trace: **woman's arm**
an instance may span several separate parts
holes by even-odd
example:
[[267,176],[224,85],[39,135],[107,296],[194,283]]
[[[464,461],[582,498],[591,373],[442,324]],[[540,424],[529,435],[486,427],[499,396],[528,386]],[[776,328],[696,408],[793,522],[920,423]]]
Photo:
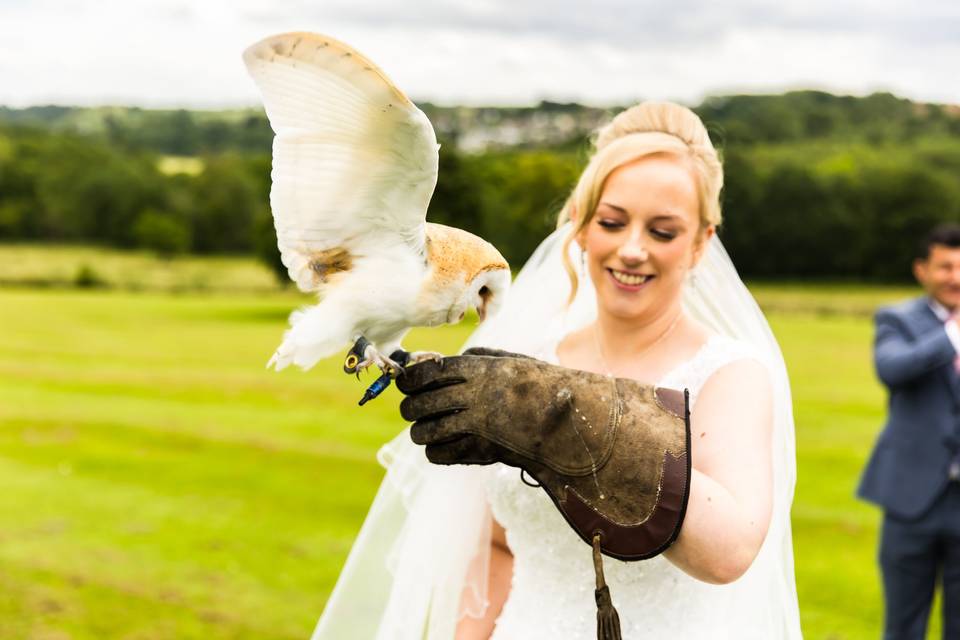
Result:
[[[580,372],[522,357],[465,355],[414,365],[396,380],[398,389],[407,395],[400,407],[404,418],[414,422],[409,431],[414,442],[425,445],[427,458],[437,464],[482,464],[498,461],[521,467],[534,463],[576,469],[583,468],[585,437],[602,445],[616,424],[609,423],[611,378],[599,374]],[[706,382],[692,414],[691,466],[697,470],[690,484],[690,498],[677,542],[668,551],[669,559],[701,580],[721,583],[733,581],[750,565],[761,545],[770,520],[772,487],[771,461],[772,393],[766,369],[757,362],[744,360],[725,365]],[[594,476],[572,476],[550,470],[537,478],[552,496],[568,495],[567,486],[591,495],[595,485],[610,483],[611,490],[656,492],[660,477],[648,468],[626,475],[617,469],[640,461],[629,446],[656,447],[656,452],[670,452],[686,435],[677,416],[661,408],[655,420],[664,424],[662,431],[637,422],[635,431],[626,429],[617,463],[594,467]],[[649,396],[634,395],[650,389],[626,380],[614,382],[632,409],[633,422],[650,402]],[[635,547],[641,554],[672,538],[676,528],[663,526],[659,534],[635,539]],[[611,500],[604,518],[630,517],[629,510]],[[670,478],[670,487],[686,489],[688,477],[685,469]],[[577,413],[579,420],[594,425],[586,436],[574,427]],[[581,533],[590,527],[588,516],[577,520]],[[509,376],[513,385],[487,384]],[[542,452],[527,458],[517,450]],[[636,478],[636,488],[623,478]],[[671,404],[676,394],[664,395]]]
[[705,384],[691,413],[691,450],[693,470],[687,511],[678,539],[664,556],[691,576],[710,583],[723,584],[734,581],[747,570],[759,551],[769,526],[772,507],[771,435],[773,422],[772,391],[767,370],[757,361],[745,360],[732,363],[720,369]]
[[506,541],[504,528],[492,517],[492,524],[488,584],[488,606],[482,618],[474,618],[467,616],[460,620],[455,635],[455,640],[487,640],[492,634],[495,624],[510,591],[513,572],[513,556]]

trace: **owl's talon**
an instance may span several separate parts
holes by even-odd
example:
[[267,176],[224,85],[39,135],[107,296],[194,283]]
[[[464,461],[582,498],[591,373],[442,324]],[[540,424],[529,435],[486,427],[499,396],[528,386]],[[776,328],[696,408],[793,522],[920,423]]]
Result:
[[441,365],[444,357],[442,353],[431,351],[416,351],[409,354],[407,365],[408,366],[428,361],[434,361]]
[[388,357],[383,357],[384,363],[380,367],[382,372],[390,375],[391,378],[395,378],[403,372],[404,368],[403,366]]
[[363,354],[364,358],[357,366],[357,372],[362,371],[375,364],[380,369],[382,373],[388,373],[392,378],[396,378],[397,372],[402,371],[402,366],[391,358],[383,354],[372,345],[369,344],[365,346]]

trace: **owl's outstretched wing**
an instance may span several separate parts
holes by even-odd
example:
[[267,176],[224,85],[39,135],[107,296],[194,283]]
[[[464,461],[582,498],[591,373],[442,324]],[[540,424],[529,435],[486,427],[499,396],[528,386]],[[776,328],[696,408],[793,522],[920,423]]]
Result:
[[320,291],[331,272],[349,270],[354,258],[381,247],[403,243],[422,256],[425,252],[425,214],[436,183],[438,167],[438,145],[430,121],[371,61],[350,47],[330,37],[309,33],[288,33],[269,37],[246,49],[243,58],[261,93],[274,134],[271,203],[282,261],[302,291]]

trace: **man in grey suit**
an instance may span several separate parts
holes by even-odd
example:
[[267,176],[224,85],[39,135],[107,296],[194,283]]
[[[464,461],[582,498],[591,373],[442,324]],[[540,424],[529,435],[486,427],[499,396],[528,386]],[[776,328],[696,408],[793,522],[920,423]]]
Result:
[[874,357],[878,377],[889,390],[888,418],[873,451],[858,490],[859,496],[884,508],[879,555],[885,598],[884,640],[924,640],[937,575],[941,575],[944,613],[943,638],[960,639],[960,372],[960,225],[943,225],[933,230],[924,242],[913,265],[914,274],[926,293],[923,297],[877,311]]

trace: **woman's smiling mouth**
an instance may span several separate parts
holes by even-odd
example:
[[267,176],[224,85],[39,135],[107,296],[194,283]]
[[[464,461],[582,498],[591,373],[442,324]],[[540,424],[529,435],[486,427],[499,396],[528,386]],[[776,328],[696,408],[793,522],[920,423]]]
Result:
[[613,279],[615,284],[620,288],[628,290],[639,290],[655,276],[644,274],[631,273],[608,268],[607,270]]

